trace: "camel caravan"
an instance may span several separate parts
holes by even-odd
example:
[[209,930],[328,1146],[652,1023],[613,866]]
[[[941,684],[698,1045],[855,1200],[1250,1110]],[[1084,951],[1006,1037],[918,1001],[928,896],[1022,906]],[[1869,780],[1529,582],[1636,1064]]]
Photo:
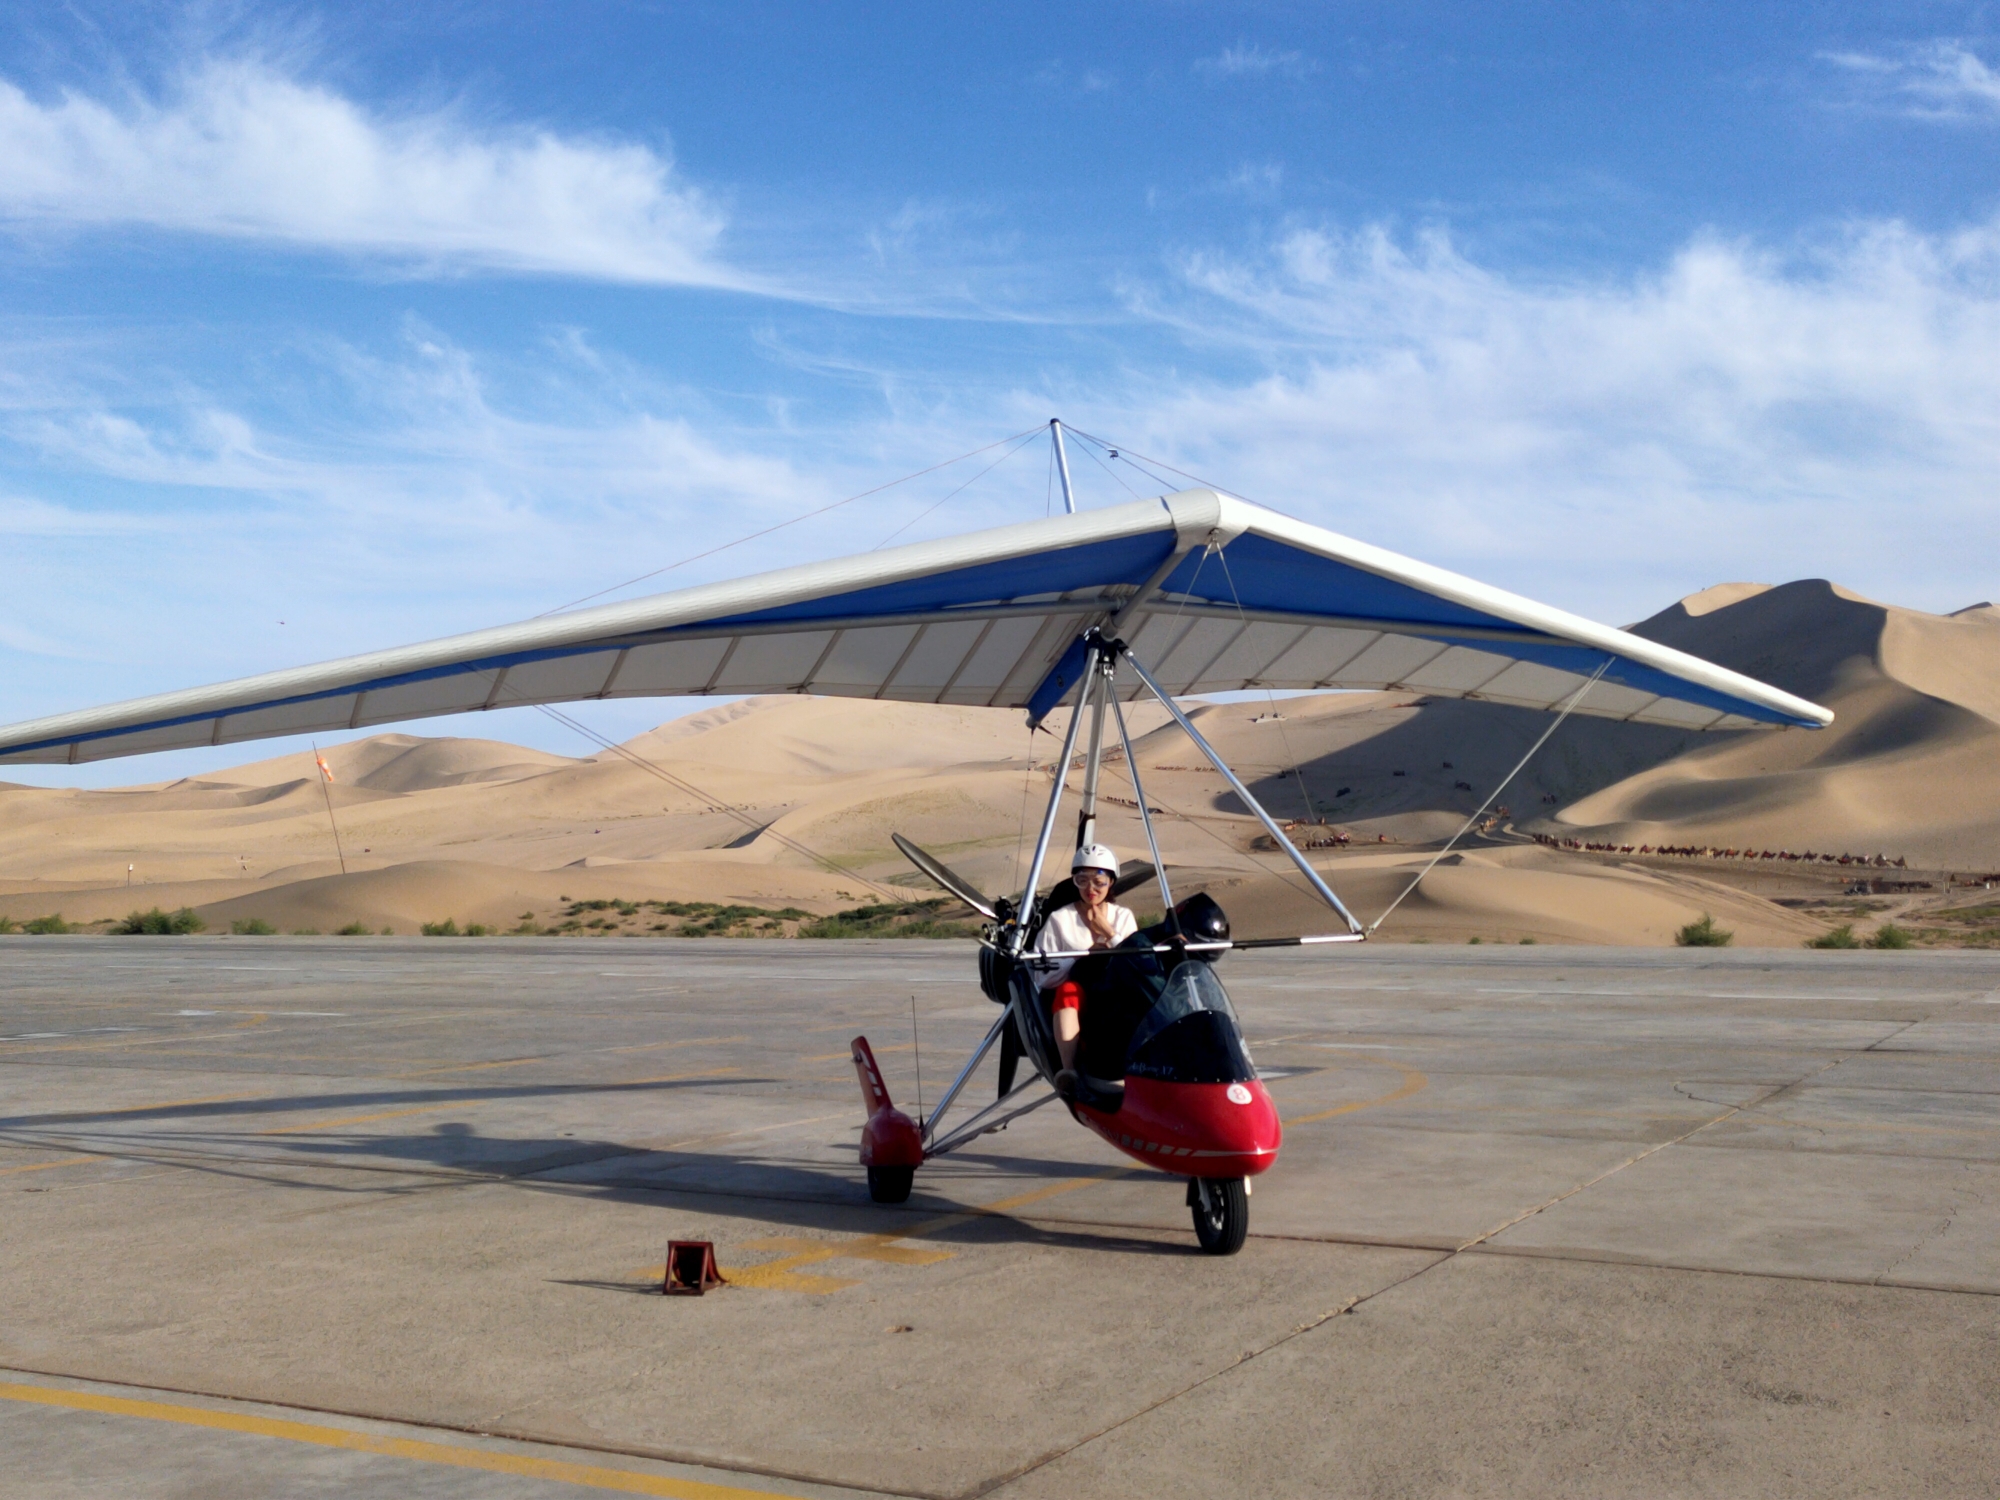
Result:
[[1791,861],[1886,869],[1907,869],[1906,858],[1900,857],[1893,860],[1880,853],[1871,856],[1765,849],[1744,849],[1702,846],[1633,845],[1586,841],[1535,833],[1534,841],[1547,847],[1574,851],[1722,859]]

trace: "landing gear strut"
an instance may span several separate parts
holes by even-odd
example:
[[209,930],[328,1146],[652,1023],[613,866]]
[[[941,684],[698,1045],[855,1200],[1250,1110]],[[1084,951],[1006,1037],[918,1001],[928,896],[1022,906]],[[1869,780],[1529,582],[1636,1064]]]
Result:
[[1247,1236],[1249,1205],[1245,1178],[1190,1178],[1187,1198],[1198,1240],[1203,1251],[1212,1255],[1232,1255],[1240,1250]]

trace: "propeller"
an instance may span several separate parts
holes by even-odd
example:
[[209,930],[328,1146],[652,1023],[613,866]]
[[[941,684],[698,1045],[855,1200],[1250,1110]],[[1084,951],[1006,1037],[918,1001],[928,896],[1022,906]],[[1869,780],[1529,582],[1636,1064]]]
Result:
[[994,904],[966,879],[899,834],[892,833],[892,839],[898,849],[922,872],[944,889],[990,920],[997,918]]

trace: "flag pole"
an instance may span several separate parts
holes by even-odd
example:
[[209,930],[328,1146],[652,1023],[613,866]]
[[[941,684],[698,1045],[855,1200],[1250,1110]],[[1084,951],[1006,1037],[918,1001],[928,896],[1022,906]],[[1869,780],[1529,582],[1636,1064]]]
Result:
[[318,750],[315,740],[312,744],[312,751],[320,776],[323,795],[342,875],[348,874],[330,796],[330,785],[334,779],[333,774]]

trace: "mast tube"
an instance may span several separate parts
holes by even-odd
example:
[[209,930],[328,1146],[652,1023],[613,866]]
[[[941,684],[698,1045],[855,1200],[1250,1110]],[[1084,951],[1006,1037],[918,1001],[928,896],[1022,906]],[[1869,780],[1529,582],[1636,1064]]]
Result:
[[1056,460],[1064,496],[1066,513],[1075,514],[1076,510],[1069,466],[1067,459],[1062,427],[1059,419],[1051,418],[1049,424],[1053,439]]
[[1027,876],[1008,946],[1009,956],[1018,958],[1025,946],[1026,924],[1032,912],[1037,887],[1056,823],[1065,784],[1083,714],[1083,709],[1102,648],[1094,639],[1088,643],[1085,667],[1078,688],[1077,701],[1068,726],[1048,805]]
[[1091,706],[1092,715],[1083,789],[1079,813],[1077,845],[1082,847],[1096,842],[1096,810],[1102,755],[1106,702],[1112,692],[1111,663],[1108,657],[1099,657],[1099,670],[1091,673],[1092,682],[1085,695]]

